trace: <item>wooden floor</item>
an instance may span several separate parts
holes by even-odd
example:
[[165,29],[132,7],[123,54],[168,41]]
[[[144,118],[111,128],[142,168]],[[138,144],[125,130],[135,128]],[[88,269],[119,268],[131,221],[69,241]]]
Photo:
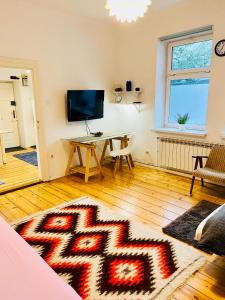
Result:
[[4,166],[0,166],[0,181],[4,181],[4,184],[0,185],[0,193],[11,190],[17,188],[29,185],[39,181],[38,174],[38,168],[17,158],[14,157],[14,155],[34,151],[34,149],[30,148],[28,148],[28,149],[20,151],[12,152],[6,154],[7,162]]
[[[43,210],[50,208],[78,197],[86,195],[96,199],[101,203],[122,214],[129,218],[134,219],[147,224],[157,230],[169,223],[197,203],[204,199],[220,204],[225,203],[225,189],[214,186],[213,185],[203,188],[197,182],[193,197],[189,197],[190,180],[179,176],[169,174],[153,169],[136,166],[133,178],[126,169],[114,179],[109,169],[103,168],[107,174],[103,180],[96,178],[91,179],[88,184],[84,184],[81,178],[73,176],[56,180],[49,183],[44,183],[0,196],[0,214],[9,222],[13,222],[37,212]],[[225,260],[221,257],[206,255],[208,261],[206,266],[192,277],[181,287],[174,294],[172,299],[182,300],[191,299],[199,300],[220,299],[225,299]]]

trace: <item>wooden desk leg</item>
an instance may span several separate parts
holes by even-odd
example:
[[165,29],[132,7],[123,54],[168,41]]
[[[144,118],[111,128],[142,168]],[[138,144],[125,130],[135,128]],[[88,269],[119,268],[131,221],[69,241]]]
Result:
[[67,166],[65,175],[67,176],[70,175],[70,169],[72,161],[74,156],[74,152],[76,152],[76,146],[72,145],[71,146],[69,157]]
[[91,154],[91,149],[89,148],[87,148],[86,155],[86,160],[85,175],[85,183],[88,183],[89,175],[90,164]]
[[101,166],[103,162],[104,161],[106,152],[109,142],[109,140],[106,140],[104,146],[100,161],[101,162]]
[[96,154],[95,149],[90,150],[92,151],[92,155],[93,155],[96,162],[97,166],[99,170],[99,172],[102,178],[103,176],[104,178],[104,174],[103,171],[101,167],[101,165],[98,159]]
[[115,177],[120,163],[120,159],[119,156],[117,156],[115,162],[113,173],[114,178]]
[[81,152],[80,146],[77,146],[78,158],[79,158],[80,166],[83,166],[83,162]]

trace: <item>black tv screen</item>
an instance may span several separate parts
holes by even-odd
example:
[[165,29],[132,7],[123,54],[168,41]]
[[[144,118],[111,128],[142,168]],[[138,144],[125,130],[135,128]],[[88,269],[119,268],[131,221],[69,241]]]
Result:
[[68,120],[69,122],[76,121],[82,121],[87,120],[98,119],[103,118],[104,112],[104,90],[71,90],[67,91],[67,108]]

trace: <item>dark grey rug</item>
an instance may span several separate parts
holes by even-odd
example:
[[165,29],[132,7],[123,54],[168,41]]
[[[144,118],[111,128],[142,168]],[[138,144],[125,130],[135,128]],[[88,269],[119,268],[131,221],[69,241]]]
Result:
[[26,162],[35,166],[38,166],[37,156],[37,152],[35,151],[31,152],[30,152],[14,155],[14,157],[15,157]]
[[14,152],[18,151],[25,150],[25,148],[18,146],[19,147],[6,148],[5,151],[7,153]]
[[165,233],[177,239],[195,247],[205,252],[210,253],[211,253],[208,249],[202,248],[202,247],[198,245],[198,242],[194,240],[196,230],[199,224],[210,214],[217,208],[220,206],[217,204],[203,200],[195,206],[193,207],[175,220],[161,230]]

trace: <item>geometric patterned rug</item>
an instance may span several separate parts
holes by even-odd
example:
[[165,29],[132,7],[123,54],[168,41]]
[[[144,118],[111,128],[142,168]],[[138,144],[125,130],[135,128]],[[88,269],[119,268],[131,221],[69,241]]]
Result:
[[204,265],[206,259],[198,251],[182,243],[173,240],[160,232],[154,230],[143,224],[131,221],[89,198],[85,197],[40,213],[12,226],[42,257],[56,273],[69,283],[84,300],[134,300],[167,299],[171,293],[196,271]]

